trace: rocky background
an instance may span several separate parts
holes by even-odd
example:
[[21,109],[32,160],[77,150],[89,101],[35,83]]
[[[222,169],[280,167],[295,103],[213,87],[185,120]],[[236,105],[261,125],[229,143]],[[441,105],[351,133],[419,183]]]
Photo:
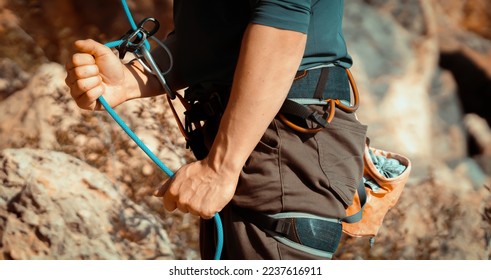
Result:
[[[70,0],[0,0],[0,145],[0,259],[198,259],[197,219],[189,215],[164,212],[160,201],[150,194],[166,178],[104,112],[87,112],[77,108],[64,85],[65,71],[63,67],[73,40],[90,37],[104,42],[117,38],[129,28],[118,0]],[[489,259],[491,255],[491,109],[491,6],[490,0],[347,0],[346,5],[345,34],[349,49],[355,61],[352,70],[361,93],[360,120],[368,125],[372,146],[402,154],[412,159],[413,171],[399,202],[387,215],[373,248],[365,238],[345,238],[335,259]],[[152,150],[174,170],[192,159],[184,145],[164,98],[131,101],[116,110]],[[128,1],[137,20],[147,16],[155,16],[164,24],[159,36],[164,37],[171,29],[171,8],[167,0]]]

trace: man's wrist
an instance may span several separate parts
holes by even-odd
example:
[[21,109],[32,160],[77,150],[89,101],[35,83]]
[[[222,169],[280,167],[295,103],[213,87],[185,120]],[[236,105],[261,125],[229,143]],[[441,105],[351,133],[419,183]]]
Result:
[[152,74],[145,71],[143,67],[140,63],[136,61],[132,61],[132,62],[125,64],[125,76],[126,74],[124,89],[126,96],[126,100],[136,99],[137,98],[148,97],[157,95],[162,92],[161,86],[157,78]]
[[240,147],[234,147],[232,142],[230,143],[229,139],[222,139],[226,136],[222,137],[219,132],[215,139],[214,144],[205,160],[209,167],[213,169],[217,173],[229,178],[233,177],[236,178],[239,176],[243,166],[245,162],[249,155],[244,155],[244,152],[241,151]]

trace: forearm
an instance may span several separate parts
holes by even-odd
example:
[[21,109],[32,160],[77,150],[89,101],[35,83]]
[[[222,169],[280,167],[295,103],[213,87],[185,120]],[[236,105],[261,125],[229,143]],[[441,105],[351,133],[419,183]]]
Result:
[[221,122],[220,127],[207,160],[217,171],[238,174],[250,154],[279,110],[287,95],[297,69],[301,61],[306,42],[306,35],[298,32],[283,30],[265,26],[252,24],[246,30],[242,44],[240,56],[236,70],[230,99]]

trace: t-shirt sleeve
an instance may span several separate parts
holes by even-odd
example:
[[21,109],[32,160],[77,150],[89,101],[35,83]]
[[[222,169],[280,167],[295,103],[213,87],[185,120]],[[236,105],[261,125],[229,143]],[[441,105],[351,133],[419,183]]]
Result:
[[301,32],[306,34],[308,30],[311,13],[311,0],[258,0],[250,21],[253,23],[269,26],[281,29],[291,30]]

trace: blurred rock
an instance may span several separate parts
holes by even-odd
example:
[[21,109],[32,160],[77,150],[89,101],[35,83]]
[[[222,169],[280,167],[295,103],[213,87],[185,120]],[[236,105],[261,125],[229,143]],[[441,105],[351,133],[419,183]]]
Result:
[[433,143],[431,156],[436,160],[441,160],[451,165],[455,165],[455,163],[460,161],[468,155],[467,146],[467,136],[464,129],[462,107],[457,90],[457,86],[450,72],[441,69],[437,69],[434,74],[429,93],[431,113],[431,132]]
[[491,28],[489,24],[491,20],[491,2],[484,0],[450,1],[434,0],[439,5],[434,5],[436,13],[442,16],[436,17],[437,21],[438,37],[440,52],[440,66],[450,71],[454,78],[458,87],[458,91],[464,113],[475,113],[486,119],[487,122],[491,124],[491,111],[487,108],[491,101],[491,59]]
[[47,59],[43,51],[39,46],[33,37],[20,27],[19,23],[20,21],[17,15],[10,10],[5,8],[5,4],[0,4],[0,40],[2,43],[0,46],[0,58],[8,58],[16,63],[22,70],[31,71],[36,68],[42,63],[46,63]]
[[487,177],[483,170],[477,161],[473,159],[467,158],[461,162],[457,165],[454,171],[456,176],[462,177],[464,178],[468,178],[472,185],[476,190],[480,189],[491,182]]
[[67,88],[64,82],[66,75],[64,68],[58,64],[53,63],[46,64],[39,68],[25,88],[11,95],[0,104],[0,133],[5,134],[0,139],[0,148],[11,147],[33,147],[44,149],[59,149],[59,145],[55,137],[57,130],[67,130],[81,118],[80,111],[76,106],[67,92]]
[[[410,2],[413,7],[410,11],[412,20],[419,23],[420,27],[407,26],[400,24],[389,10],[378,10],[362,1],[350,1],[346,6],[345,34],[348,47],[354,59],[353,72],[361,93],[361,105],[358,112],[361,120],[369,125],[369,135],[373,146],[403,154],[412,159],[415,166],[427,165],[427,157],[432,154],[433,140],[431,119],[432,115],[429,91],[434,74],[437,68],[438,52],[438,46],[435,34],[435,21],[430,7],[423,1]],[[420,30],[416,33],[411,33],[414,28]],[[415,175],[419,174],[416,169]]]
[[487,0],[433,0],[447,20],[450,23],[455,26],[460,26],[461,28],[479,35],[487,39],[491,39],[491,2]]
[[[91,38],[103,42],[118,39],[131,28],[119,0],[107,0],[103,1],[91,0],[54,0],[46,1],[11,0],[4,6],[19,17],[19,27],[31,36],[49,60],[64,63],[72,47],[73,40]],[[161,29],[156,35],[160,38],[165,38],[172,28],[172,0],[127,0],[128,4],[137,23],[146,17],[154,17],[161,22]]]
[[491,129],[487,122],[476,114],[467,114],[464,119],[465,127],[469,134],[475,141],[481,153],[487,155],[491,155]]
[[489,176],[491,176],[491,129],[486,120],[482,118],[476,114],[467,114],[464,119],[465,127],[473,144],[474,142],[479,153],[473,156],[473,157],[485,173]]
[[0,58],[0,101],[6,98],[11,94],[25,87],[30,76],[27,72],[23,71],[15,62],[10,59],[6,58]]
[[174,259],[168,238],[163,228],[162,221],[148,213],[148,209],[139,206],[123,195],[111,181],[97,170],[77,159],[62,153],[44,150],[22,149],[7,149],[0,153],[0,210],[0,257],[10,259]]

